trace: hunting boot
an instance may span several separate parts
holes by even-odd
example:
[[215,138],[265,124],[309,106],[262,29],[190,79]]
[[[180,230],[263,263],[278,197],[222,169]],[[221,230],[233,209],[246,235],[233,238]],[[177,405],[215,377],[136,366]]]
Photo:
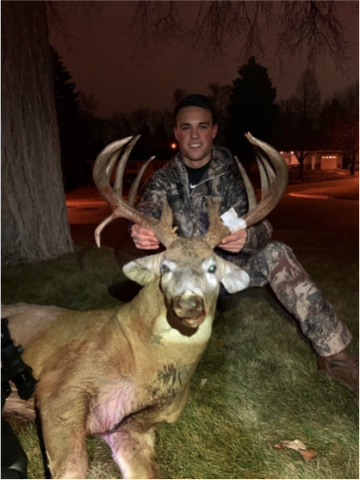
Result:
[[347,347],[345,349],[336,354],[325,357],[319,357],[317,361],[318,372],[324,372],[332,376],[354,391],[358,394],[359,386],[359,360]]

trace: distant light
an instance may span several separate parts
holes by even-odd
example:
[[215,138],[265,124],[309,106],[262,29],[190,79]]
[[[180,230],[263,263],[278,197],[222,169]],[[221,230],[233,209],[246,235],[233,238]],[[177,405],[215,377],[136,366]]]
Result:
[[280,154],[283,154],[285,152],[281,151],[280,150]]
[[177,148],[177,144],[175,143],[171,143],[171,149],[176,149]]
[[292,154],[294,154],[294,151],[289,152]]

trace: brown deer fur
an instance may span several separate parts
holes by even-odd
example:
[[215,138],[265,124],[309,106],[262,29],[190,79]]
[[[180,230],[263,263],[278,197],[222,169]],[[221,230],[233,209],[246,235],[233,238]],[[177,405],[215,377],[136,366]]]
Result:
[[[124,273],[145,286],[131,302],[113,310],[80,312],[50,306],[18,305],[2,307],[2,316],[8,318],[10,331],[15,343],[24,346],[23,360],[33,368],[35,378],[39,379],[33,399],[26,402],[14,396],[6,401],[6,410],[29,419],[34,419],[34,401],[39,408],[50,469],[54,478],[86,478],[87,465],[86,438],[87,434],[100,436],[110,445],[115,460],[125,478],[157,478],[158,472],[154,457],[154,427],[161,422],[175,422],[185,405],[191,376],[210,337],[220,280],[230,290],[235,291],[246,287],[248,278],[245,272],[216,256],[203,239],[180,239],[164,253],[141,258],[124,266]],[[216,266],[216,272],[210,273],[208,268]],[[184,300],[179,308],[179,297]],[[177,305],[173,304],[173,298],[177,298]]]

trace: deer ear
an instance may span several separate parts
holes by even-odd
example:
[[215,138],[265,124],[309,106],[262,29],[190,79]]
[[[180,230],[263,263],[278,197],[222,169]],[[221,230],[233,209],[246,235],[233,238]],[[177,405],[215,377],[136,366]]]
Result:
[[156,278],[160,276],[160,263],[163,257],[164,252],[157,254],[139,258],[124,265],[123,268],[123,273],[130,279],[134,281],[143,286],[145,286]]
[[231,295],[245,289],[249,286],[250,278],[248,274],[242,269],[236,265],[229,262],[217,256],[217,266],[218,278],[225,288]]

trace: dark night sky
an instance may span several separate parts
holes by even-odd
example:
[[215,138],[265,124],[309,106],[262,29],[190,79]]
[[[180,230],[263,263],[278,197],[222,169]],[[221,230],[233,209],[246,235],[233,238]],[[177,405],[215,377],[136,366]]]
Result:
[[[207,84],[211,82],[230,83],[237,75],[237,70],[243,63],[236,60],[236,51],[230,52],[234,58],[225,59],[225,67],[219,64],[210,67],[200,56],[190,59],[184,58],[184,52],[180,46],[162,47],[155,58],[155,62],[148,61],[142,66],[137,59],[131,59],[133,51],[133,43],[127,29],[134,11],[135,2],[124,1],[112,2],[101,2],[101,11],[93,18],[89,28],[83,19],[78,17],[68,18],[66,22],[71,37],[71,46],[51,30],[50,39],[52,44],[63,58],[64,65],[72,75],[78,89],[87,94],[93,94],[97,103],[97,114],[106,117],[117,111],[131,111],[141,107],[148,107],[155,109],[170,106],[175,88],[183,88],[189,93],[208,93]],[[334,92],[344,88],[358,79],[359,64],[358,59],[358,39],[359,35],[358,18],[350,8],[346,8],[345,17],[349,26],[347,37],[356,46],[352,53],[353,61],[347,65],[350,76],[336,70],[334,63],[330,58],[319,63],[316,70],[323,99]],[[260,63],[267,67],[272,81],[278,92],[278,98],[286,98],[294,92],[299,76],[305,68],[305,63],[300,57],[288,64],[289,68],[286,73],[280,76],[276,66],[271,65],[272,60],[257,58]],[[350,5],[355,2],[343,2]]]

